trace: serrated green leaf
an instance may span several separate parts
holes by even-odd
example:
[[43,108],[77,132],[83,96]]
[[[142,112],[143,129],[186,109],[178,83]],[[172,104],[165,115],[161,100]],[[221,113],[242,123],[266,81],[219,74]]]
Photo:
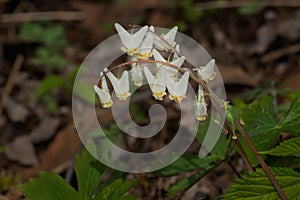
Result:
[[277,156],[300,156],[300,137],[296,137],[298,138],[294,138],[284,141],[274,148],[268,151],[264,152],[264,153]]
[[[94,200],[105,200],[120,199],[124,198],[124,196],[129,190],[132,187],[136,184],[137,180],[127,180],[117,179],[117,180],[113,182],[109,185],[100,191],[93,199]],[[130,197],[128,197],[126,198],[133,199],[132,194]]]
[[299,98],[294,99],[291,104],[290,108],[287,114],[283,120],[280,122],[282,130],[291,132],[300,135],[300,97],[297,97]]
[[[261,152],[262,151],[266,151],[273,147],[274,147],[277,142],[278,138],[278,134],[276,133],[266,133],[268,134],[263,134],[255,136],[256,137],[251,137],[251,140],[254,144],[257,150],[257,151]],[[246,142],[246,141],[241,138],[240,140],[246,154],[252,166],[256,166],[260,163],[259,162],[254,154]],[[267,157],[265,156],[267,155],[262,155],[263,158]]]
[[[274,147],[281,132],[281,128],[278,124],[278,121],[274,106],[274,97],[267,96],[250,105],[243,113],[243,117],[245,125],[244,128],[245,130],[251,138],[252,141],[256,147],[258,151],[267,151]],[[252,166],[255,166],[259,164],[258,160],[244,139],[240,136],[239,138],[243,147]],[[263,155],[263,156],[264,159],[267,156]]]
[[214,165],[210,164],[217,160],[217,158],[215,157],[207,157],[209,156],[200,159],[198,156],[199,155],[184,155],[182,156],[174,162],[168,166],[164,168],[157,171],[158,174],[162,176],[170,176],[180,174],[191,171],[196,170],[200,170],[205,171],[205,172],[214,167]]
[[205,173],[202,171],[195,174],[183,179],[172,185],[168,188],[168,196],[174,196],[176,193],[177,192],[181,190],[186,189],[194,185]]
[[75,190],[58,175],[54,173],[46,172],[39,172],[39,178],[35,178],[31,179],[26,183],[19,186],[19,188],[24,194],[28,200],[65,200],[69,199],[76,200],[83,200]]
[[[101,181],[101,178],[103,174],[107,167],[103,165],[97,160],[85,149],[83,149],[80,155],[77,155],[75,165],[75,171],[77,179],[78,185],[79,194],[85,199],[87,200],[92,199],[92,196],[97,192],[97,188],[98,188]],[[90,143],[86,144],[89,146],[89,150],[95,149],[94,145],[94,144],[90,142]],[[96,152],[95,150],[93,151]]]
[[[272,184],[262,169],[257,169],[257,171],[238,179],[229,189],[227,193],[224,196],[224,200],[250,200],[273,199],[280,199]],[[271,170],[279,184],[285,193],[288,199],[297,199],[300,195],[300,173],[287,168],[271,168]]]
[[281,131],[278,128],[278,121],[274,106],[274,98],[270,96],[265,96],[265,97],[261,99],[261,100],[250,105],[248,109],[244,111],[243,115],[243,119],[245,124],[244,128],[249,135],[250,136],[254,136],[262,133],[266,134],[267,133],[277,133]]

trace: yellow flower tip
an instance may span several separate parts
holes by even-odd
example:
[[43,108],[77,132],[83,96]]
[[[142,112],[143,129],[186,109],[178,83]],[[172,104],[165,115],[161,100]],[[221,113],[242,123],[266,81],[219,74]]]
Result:
[[103,108],[107,108],[111,107],[112,103],[111,105],[111,101],[106,102],[101,104]]
[[144,60],[148,58],[146,53],[141,53],[143,54],[139,54],[138,57],[139,58]]
[[167,95],[165,94],[167,93],[163,91],[161,92],[154,92],[151,94],[155,97],[154,98],[160,101],[163,101],[163,96]]
[[206,120],[206,116],[198,116],[196,117],[198,121],[205,121]]
[[130,93],[124,93],[122,94],[117,94],[117,97],[120,99],[118,100],[125,101],[128,99],[126,98],[130,96]]
[[169,94],[169,97],[170,99],[175,101],[176,103],[181,104],[181,102],[186,96],[185,95],[181,96],[176,96]]
[[135,49],[130,49],[126,47],[122,46],[124,47],[121,47],[121,50],[124,52],[128,52],[126,53],[130,56],[132,56],[137,53],[137,49],[133,48]]

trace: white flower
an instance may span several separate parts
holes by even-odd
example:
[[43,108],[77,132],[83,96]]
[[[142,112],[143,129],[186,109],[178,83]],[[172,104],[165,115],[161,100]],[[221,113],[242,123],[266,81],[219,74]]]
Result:
[[[143,81],[143,75],[142,70],[139,65],[138,63],[133,63],[130,71],[132,79],[135,85],[139,87],[142,85]],[[135,60],[137,59],[133,59],[133,61]]]
[[179,55],[176,53],[180,53],[180,47],[178,43],[175,47],[175,52],[174,53],[173,60],[175,60],[179,58]]
[[166,87],[165,80],[166,80],[165,75],[165,71],[163,70],[159,70],[159,71],[156,75],[156,77],[153,76],[153,75],[147,67],[144,67],[144,70],[145,76],[148,82],[152,92],[153,97],[157,100],[163,101],[163,96],[167,95],[166,94],[165,89],[166,91]]
[[198,96],[196,104],[196,110],[195,115],[197,120],[200,121],[204,121],[206,119],[207,115],[207,105],[205,101],[204,96],[203,88],[200,84],[199,86],[198,92]]
[[116,78],[106,67],[104,70],[111,83],[113,87],[117,97],[121,100],[126,100],[129,95],[130,97],[129,89],[129,85],[128,72],[126,71],[124,71],[120,79]]
[[205,82],[209,81],[207,80],[212,80],[215,76],[216,74],[214,70],[215,64],[215,60],[214,59],[210,60],[203,68],[203,66],[198,68],[197,70],[198,74],[202,77]]
[[[175,27],[170,30],[167,34],[161,34],[161,37],[166,41],[162,41],[162,39],[160,37],[156,36],[154,38],[154,43],[157,49],[162,50],[166,50],[170,49],[170,48],[175,46],[176,43],[174,42],[178,28],[176,25]],[[167,42],[168,44],[165,43]]]
[[167,86],[169,93],[169,97],[170,99],[175,101],[175,102],[180,104],[183,98],[185,98],[185,96],[187,89],[189,77],[189,72],[185,72],[182,76],[180,80],[175,80],[168,77],[166,78],[168,79]]
[[115,27],[120,37],[121,41],[124,46],[121,49],[122,51],[127,52],[128,56],[132,56],[137,53],[137,50],[138,48],[141,44],[147,32],[148,28],[148,26],[145,26],[140,29],[140,30],[133,34],[128,33],[120,24],[116,23],[115,22]]
[[[155,60],[158,61],[166,62],[176,66],[180,68],[184,62],[185,58],[186,57],[182,56],[178,58],[177,59],[170,62],[164,59],[159,52],[155,49],[154,48],[152,52]],[[166,76],[168,77],[172,77],[177,76],[178,70],[173,68],[169,66],[163,65],[159,63],[156,63],[157,69],[163,68],[162,69],[166,72]]]
[[98,96],[100,100],[100,102],[103,108],[107,108],[112,106],[113,104],[110,94],[108,89],[107,84],[105,77],[104,77],[102,72],[100,73],[101,81],[101,88],[100,88],[96,85],[94,85],[94,89]]
[[[144,40],[143,41],[141,45],[138,49],[138,58],[141,59],[147,59],[152,56],[153,40],[153,33],[149,32],[147,32],[147,33]],[[150,26],[149,30],[154,32],[154,27],[152,26]]]

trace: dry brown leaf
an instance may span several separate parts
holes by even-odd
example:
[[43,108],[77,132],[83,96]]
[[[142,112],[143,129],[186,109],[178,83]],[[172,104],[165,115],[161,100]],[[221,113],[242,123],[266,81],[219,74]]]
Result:
[[33,143],[37,143],[49,139],[55,134],[55,130],[56,130],[59,124],[59,120],[56,118],[51,117],[47,117],[30,133],[30,137]]
[[25,121],[25,120],[30,113],[29,112],[27,108],[23,105],[16,102],[10,97],[9,96],[4,94],[2,99],[3,101],[3,105],[8,116],[13,122],[21,122]]
[[38,159],[36,155],[34,147],[29,136],[25,135],[18,137],[12,142],[6,146],[5,150],[5,154],[9,160],[16,161],[22,164],[23,165],[31,165],[35,166],[38,165]]

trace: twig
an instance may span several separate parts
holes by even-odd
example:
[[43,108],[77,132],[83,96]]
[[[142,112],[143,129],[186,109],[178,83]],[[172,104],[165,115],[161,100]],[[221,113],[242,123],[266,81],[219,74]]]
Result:
[[276,190],[278,194],[282,200],[287,200],[287,198],[285,194],[280,186],[272,173],[262,157],[259,154],[255,146],[248,135],[244,130],[238,121],[234,119],[234,123],[241,134],[249,146],[252,151],[264,170],[271,182]]
[[1,23],[16,23],[20,22],[37,21],[53,20],[70,21],[79,21],[84,19],[84,16],[82,12],[74,11],[47,11],[45,12],[30,12],[18,13],[6,14],[2,14],[1,19]]
[[19,54],[16,59],[13,65],[12,69],[8,78],[5,86],[2,93],[2,98],[0,100],[0,116],[1,116],[3,111],[3,107],[2,102],[3,102],[3,98],[5,95],[9,95],[13,88],[16,78],[17,74],[19,71],[22,65],[24,60],[24,56],[20,54]]
[[296,43],[298,44],[291,45],[287,47],[281,48],[270,52],[263,56],[261,60],[263,62],[267,62],[278,59],[279,58],[285,55],[287,55],[299,52],[300,50],[300,43]]
[[[252,2],[249,0],[245,1],[212,1],[200,3],[197,3],[196,6],[197,9],[205,10],[214,9],[222,9],[237,8],[246,6],[250,4]],[[300,7],[300,1],[298,0],[284,0],[286,1],[280,0],[262,0],[258,3],[263,7]]]

